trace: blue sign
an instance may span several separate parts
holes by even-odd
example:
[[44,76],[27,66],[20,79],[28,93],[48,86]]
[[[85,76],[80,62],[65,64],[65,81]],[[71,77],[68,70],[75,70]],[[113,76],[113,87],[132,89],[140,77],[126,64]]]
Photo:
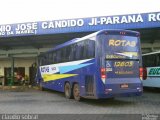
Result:
[[160,27],[160,12],[156,12],[152,13],[134,14],[124,15],[95,17],[86,18],[70,19],[58,20],[48,21],[32,22],[26,23],[12,24],[4,25],[0,25],[0,37],[22,36],[35,35],[52,34],[63,33],[78,32],[82,32],[97,31],[103,29],[126,29],[145,28],[149,28]]

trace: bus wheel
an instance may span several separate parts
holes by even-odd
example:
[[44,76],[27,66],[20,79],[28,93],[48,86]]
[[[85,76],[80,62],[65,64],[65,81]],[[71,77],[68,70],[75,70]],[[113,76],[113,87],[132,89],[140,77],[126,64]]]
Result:
[[68,82],[66,83],[65,84],[65,89],[64,87],[65,91],[64,89],[65,93],[65,97],[69,99],[73,98],[72,97],[72,92],[70,84]]
[[74,98],[76,101],[80,101],[81,100],[80,93],[79,85],[78,84],[74,84],[73,90],[73,94]]

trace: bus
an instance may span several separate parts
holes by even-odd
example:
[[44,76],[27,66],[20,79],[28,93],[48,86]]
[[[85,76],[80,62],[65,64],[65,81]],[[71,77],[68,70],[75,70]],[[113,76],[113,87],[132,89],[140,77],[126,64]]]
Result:
[[82,98],[96,99],[107,98],[113,98],[119,96],[139,96],[142,94],[143,90],[141,78],[143,77],[142,63],[140,43],[140,33],[138,32],[127,30],[101,30],[81,38],[76,38],[57,46],[46,52],[38,56],[38,66],[39,66],[36,77],[37,83],[43,88],[64,92],[66,98],[73,98],[78,101]]
[[147,76],[146,80],[143,81],[143,86],[146,87],[160,88],[160,51],[156,51],[158,52],[154,52],[143,54],[142,56],[143,66],[146,67],[146,72]]

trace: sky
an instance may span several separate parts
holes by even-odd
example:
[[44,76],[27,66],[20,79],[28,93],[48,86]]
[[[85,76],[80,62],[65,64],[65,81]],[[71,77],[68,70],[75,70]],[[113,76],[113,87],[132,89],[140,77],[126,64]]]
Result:
[[17,23],[30,22],[41,21],[56,20],[61,19],[80,18],[92,17],[103,16],[113,15],[134,14],[139,13],[156,12],[160,12],[160,0],[1,0],[0,3],[0,12],[1,10],[0,24],[10,24]]

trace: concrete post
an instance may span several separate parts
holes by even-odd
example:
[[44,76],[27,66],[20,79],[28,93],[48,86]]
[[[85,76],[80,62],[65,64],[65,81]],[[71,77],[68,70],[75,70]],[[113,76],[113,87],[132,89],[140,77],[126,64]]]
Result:
[[14,57],[11,57],[11,73],[10,86],[12,86],[14,82]]

